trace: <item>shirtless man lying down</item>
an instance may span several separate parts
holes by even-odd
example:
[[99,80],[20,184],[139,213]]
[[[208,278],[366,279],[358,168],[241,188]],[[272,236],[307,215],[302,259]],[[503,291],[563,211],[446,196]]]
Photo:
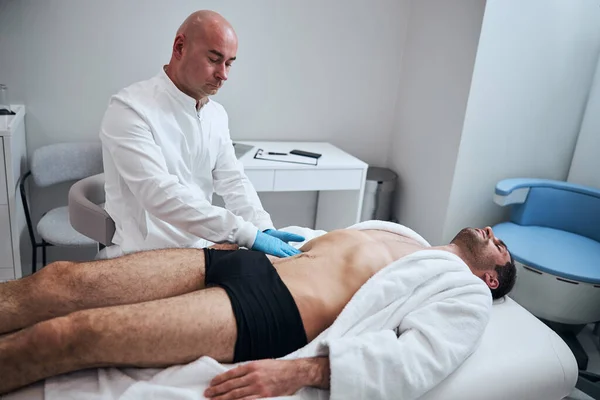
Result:
[[[88,262],[54,262],[33,275],[18,280],[0,284],[0,336],[0,371],[0,395],[48,377],[85,368],[115,366],[160,367],[188,363],[202,356],[209,356],[223,363],[279,358],[304,346],[331,325],[358,289],[377,272],[394,261],[425,248],[413,239],[385,231],[344,229],[331,232],[306,243],[298,256],[279,259],[251,250],[170,249],[141,252],[114,259]],[[294,360],[267,360],[250,363],[215,378],[205,395],[216,399],[233,399],[292,394],[304,386],[329,388],[329,361],[327,356]],[[429,248],[450,252],[461,258],[472,272],[487,284],[494,299],[510,292],[515,281],[515,266],[505,244],[487,227],[483,229],[464,228],[448,245]],[[269,374],[250,374],[262,368],[269,370]]]

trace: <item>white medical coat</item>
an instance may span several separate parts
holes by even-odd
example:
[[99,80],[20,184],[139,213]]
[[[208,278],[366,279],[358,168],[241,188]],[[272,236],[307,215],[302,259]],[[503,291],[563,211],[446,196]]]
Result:
[[[179,90],[162,70],[159,75],[151,79],[133,84],[112,97],[101,124],[100,137],[102,143],[105,178],[106,210],[115,222],[116,229],[110,254],[115,255],[142,250],[175,247],[204,247],[208,242],[233,242],[248,247],[252,246],[258,229],[262,230],[274,228],[269,214],[264,210],[253,186],[243,171],[241,163],[236,159],[229,133],[227,114],[221,105],[211,100],[198,112],[196,108],[196,101]],[[226,209],[212,205],[213,191],[224,198]]]

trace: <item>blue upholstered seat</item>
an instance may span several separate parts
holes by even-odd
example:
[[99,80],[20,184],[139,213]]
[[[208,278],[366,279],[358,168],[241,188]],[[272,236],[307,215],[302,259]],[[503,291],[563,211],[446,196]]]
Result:
[[500,181],[496,186],[495,200],[499,205],[511,205],[510,221],[499,224],[493,227],[496,236],[503,240],[516,260],[526,265],[562,278],[594,284],[600,284],[600,190],[593,188],[566,182],[550,180],[517,178]]
[[504,241],[515,259],[523,264],[537,269],[541,271],[569,279],[594,284],[600,284],[600,242],[588,238],[580,235],[565,231],[546,227],[534,226],[523,226],[510,222],[499,223],[494,228],[495,234]]

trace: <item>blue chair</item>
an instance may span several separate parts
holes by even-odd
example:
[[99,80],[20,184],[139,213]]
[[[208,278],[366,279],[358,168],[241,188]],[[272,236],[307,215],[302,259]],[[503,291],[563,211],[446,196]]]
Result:
[[559,333],[574,353],[580,370],[579,388],[589,394],[600,395],[600,388],[596,383],[600,377],[583,371],[587,369],[588,357],[575,336],[586,324],[600,322],[600,190],[576,184],[559,181],[540,179],[506,179],[496,185],[494,201],[501,206],[511,206],[510,219],[493,227],[496,236],[506,243],[514,258],[518,273],[518,279],[510,296],[516,301]]

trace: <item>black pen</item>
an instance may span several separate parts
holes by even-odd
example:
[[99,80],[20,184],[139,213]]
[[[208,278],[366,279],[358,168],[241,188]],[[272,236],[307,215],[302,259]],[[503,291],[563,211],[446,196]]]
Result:
[[287,153],[273,152],[268,152],[268,155],[288,155]]

